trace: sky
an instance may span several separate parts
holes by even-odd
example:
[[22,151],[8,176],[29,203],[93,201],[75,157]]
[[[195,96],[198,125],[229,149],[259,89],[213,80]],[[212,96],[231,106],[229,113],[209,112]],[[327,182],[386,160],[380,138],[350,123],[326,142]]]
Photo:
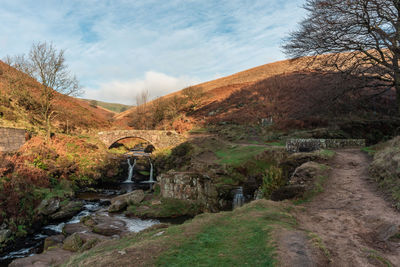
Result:
[[65,50],[66,61],[72,73],[76,75],[85,93],[82,97],[93,99],[135,105],[135,95],[146,88],[152,98],[164,95],[188,86],[222,77],[254,67],[286,58],[280,47],[285,37],[291,32],[306,14],[302,7],[304,0],[161,0],[0,0],[0,59],[8,55],[28,53],[33,42],[52,42],[56,48]]

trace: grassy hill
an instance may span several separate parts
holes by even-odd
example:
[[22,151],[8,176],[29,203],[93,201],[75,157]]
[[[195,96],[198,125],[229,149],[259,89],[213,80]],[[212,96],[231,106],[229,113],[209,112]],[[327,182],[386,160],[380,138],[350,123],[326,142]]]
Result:
[[[40,85],[36,80],[0,61],[0,126],[19,127],[29,129],[35,132],[39,131],[44,128],[43,117],[40,112],[41,108],[40,101],[41,94]],[[89,131],[92,129],[101,129],[110,127],[110,121],[115,113],[103,109],[99,109],[91,106],[88,102],[54,92],[56,96],[53,103],[54,118],[52,121],[53,129],[59,132],[74,132]]]
[[101,107],[105,109],[116,113],[120,113],[125,111],[132,107],[133,106],[116,103],[112,103],[95,100],[87,99],[81,99],[90,103],[92,107],[97,107],[95,106]]
[[336,123],[344,118],[353,121],[363,119],[378,121],[384,119],[391,118],[396,114],[395,105],[395,94],[393,90],[374,98],[373,95],[379,91],[361,78],[342,74],[328,69],[321,70],[316,67],[310,68],[308,64],[310,58],[302,58],[294,60],[285,60],[260,66],[225,77],[193,86],[193,90],[201,91],[202,95],[195,106],[183,90],[162,97],[147,104],[145,113],[142,109],[139,117],[136,111],[136,106],[115,116],[115,125],[127,125],[137,128],[149,128],[172,129],[182,132],[201,127],[220,124],[259,125],[264,121],[271,119],[278,128],[292,128],[323,127]]

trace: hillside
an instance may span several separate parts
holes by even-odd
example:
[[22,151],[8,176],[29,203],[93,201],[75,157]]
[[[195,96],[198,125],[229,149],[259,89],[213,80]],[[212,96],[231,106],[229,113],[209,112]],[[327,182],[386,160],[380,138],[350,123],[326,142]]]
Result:
[[[343,117],[350,121],[363,120],[390,120],[396,112],[394,108],[395,94],[393,90],[380,95],[376,98],[372,96],[379,93],[382,88],[377,88],[360,77],[346,75],[329,70],[320,70],[308,67],[309,58],[301,58],[294,60],[285,60],[260,66],[225,77],[193,86],[192,89],[203,93],[195,103],[186,96],[184,90],[173,93],[152,101],[142,108],[139,115],[135,107],[115,116],[115,125],[139,128],[169,128],[182,132],[195,128],[200,128],[206,125],[226,124],[257,125],[263,121],[272,120],[278,128],[291,128],[324,127],[328,124],[335,124],[338,118]],[[323,60],[324,56],[318,59]]]
[[92,107],[98,107],[103,108],[109,111],[115,112],[116,113],[120,113],[125,111],[132,107],[132,106],[116,103],[112,103],[95,100],[89,99],[81,99],[83,100],[90,103]]
[[[43,128],[43,119],[40,113],[40,85],[36,80],[0,61],[0,126],[20,127],[30,129],[35,132]],[[92,107],[88,102],[54,92],[56,96],[53,104],[54,118],[52,122],[58,132],[78,132],[87,131],[94,129],[108,128],[114,113],[103,109]]]

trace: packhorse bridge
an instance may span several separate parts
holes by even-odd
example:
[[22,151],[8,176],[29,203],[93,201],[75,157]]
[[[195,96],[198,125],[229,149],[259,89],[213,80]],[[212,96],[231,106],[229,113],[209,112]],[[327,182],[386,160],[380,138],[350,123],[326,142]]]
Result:
[[183,136],[174,131],[149,130],[116,130],[112,131],[104,131],[98,133],[99,139],[109,148],[113,144],[118,141],[127,138],[137,138],[142,139],[150,143],[157,149],[167,148],[178,145],[186,140]]

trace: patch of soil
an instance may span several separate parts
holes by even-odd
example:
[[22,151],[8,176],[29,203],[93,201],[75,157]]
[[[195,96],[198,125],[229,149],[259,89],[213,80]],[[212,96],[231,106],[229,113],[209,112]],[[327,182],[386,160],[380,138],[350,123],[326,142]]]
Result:
[[296,215],[301,230],[309,231],[321,238],[323,246],[329,251],[331,262],[326,266],[387,266],[388,262],[394,266],[400,266],[400,240],[389,238],[399,232],[400,214],[387,202],[380,195],[376,189],[376,185],[369,183],[368,174],[369,158],[363,153],[357,149],[339,150],[333,161],[333,168],[330,177],[325,186],[325,191],[315,197],[313,201],[304,205],[305,211],[297,210]]

